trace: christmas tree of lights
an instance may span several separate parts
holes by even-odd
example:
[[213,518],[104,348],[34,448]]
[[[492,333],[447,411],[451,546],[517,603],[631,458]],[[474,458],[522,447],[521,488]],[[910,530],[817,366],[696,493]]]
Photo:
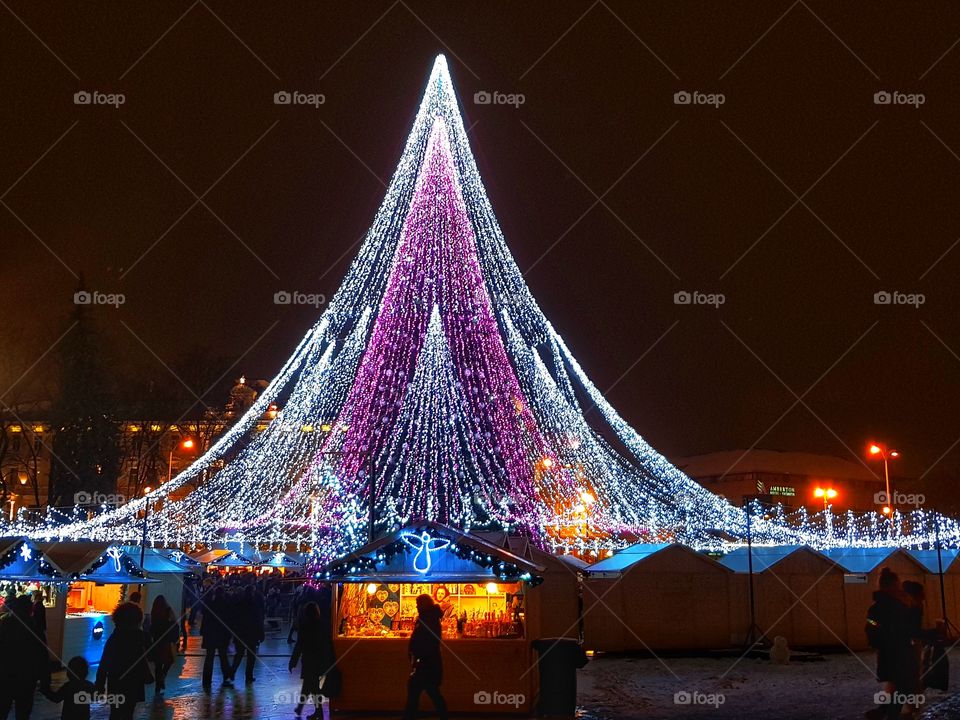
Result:
[[[444,57],[437,58],[402,156],[364,243],[328,308],[246,414],[192,465],[146,496],[90,519],[32,527],[20,523],[10,530],[38,537],[136,541],[144,534],[151,543],[166,545],[209,544],[227,539],[264,544],[306,543],[326,558],[354,549],[366,540],[371,522],[375,533],[390,532],[415,519],[431,519],[467,530],[501,528],[525,534],[547,549],[590,554],[638,540],[675,540],[704,548],[738,540],[744,533],[745,513],[691,480],[648,445],[603,397],[534,300],[507,247],[473,159]],[[909,544],[929,542],[932,515],[915,512],[899,524],[911,528],[910,538],[887,531],[878,518],[829,515],[800,520],[778,511],[753,519],[754,538],[762,542]],[[958,525],[941,518],[945,543],[957,545]],[[274,403],[280,409],[262,432],[251,433]]]

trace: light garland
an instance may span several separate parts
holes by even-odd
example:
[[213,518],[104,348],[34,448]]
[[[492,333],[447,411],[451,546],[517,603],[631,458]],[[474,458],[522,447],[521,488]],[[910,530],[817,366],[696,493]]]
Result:
[[[88,520],[80,511],[35,525],[18,520],[8,532],[46,539],[83,539],[138,543],[144,529],[151,543],[164,546],[211,545],[225,539],[257,545],[307,544],[319,559],[339,556],[365,543],[372,491],[376,532],[389,532],[422,518],[469,530],[497,528],[523,532],[545,549],[589,555],[636,541],[676,540],[695,547],[717,549],[744,539],[746,513],[687,477],[652,448],[607,402],[537,305],[507,247],[471,152],[444,57],[437,58],[410,134],[383,201],[357,255],[326,311],[247,413],[191,466],[145,496]],[[751,516],[753,539],[759,543],[932,545],[934,514],[918,511],[893,517],[784,514],[782,509]],[[943,546],[959,544],[960,528],[954,520],[938,519]],[[273,403],[282,407],[265,429],[253,437],[250,433]],[[189,485],[198,487],[177,500],[171,494]]]

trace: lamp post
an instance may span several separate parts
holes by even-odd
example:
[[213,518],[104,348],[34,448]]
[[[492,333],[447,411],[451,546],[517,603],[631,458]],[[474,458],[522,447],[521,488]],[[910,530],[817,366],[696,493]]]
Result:
[[144,565],[145,559],[145,550],[147,539],[147,524],[150,505],[149,493],[151,492],[152,487],[146,486],[143,491],[145,500],[144,505],[144,513],[143,517],[141,541],[140,558],[141,569]]
[[823,509],[825,513],[828,509],[829,505],[829,501],[837,497],[838,493],[834,488],[827,488],[817,487],[814,491],[814,496],[817,498],[821,498],[823,502]]
[[868,448],[869,457],[874,458],[878,457],[882,459],[884,468],[885,486],[885,503],[882,510],[888,517],[888,536],[892,538],[893,530],[893,515],[895,510],[894,499],[891,493],[889,470],[888,464],[890,459],[898,458],[901,454],[896,450],[877,443],[871,443]]
[[167,481],[169,482],[172,478],[172,462],[175,450],[180,449],[191,450],[195,445],[193,438],[186,438],[177,445],[171,448],[168,459],[168,476]]

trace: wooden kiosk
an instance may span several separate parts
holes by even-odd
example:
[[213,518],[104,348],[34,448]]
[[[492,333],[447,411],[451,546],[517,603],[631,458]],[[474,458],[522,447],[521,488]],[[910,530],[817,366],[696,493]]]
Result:
[[416,617],[416,597],[427,592],[444,609],[442,654],[444,666],[443,693],[451,712],[515,713],[530,714],[537,675],[527,630],[531,609],[526,602],[527,591],[538,583],[545,568],[473,535],[424,520],[379,539],[324,567],[318,576],[333,583],[332,613],[335,651],[343,679],[341,695],[331,700],[332,711],[386,711],[399,713],[405,705],[410,664],[406,650]]

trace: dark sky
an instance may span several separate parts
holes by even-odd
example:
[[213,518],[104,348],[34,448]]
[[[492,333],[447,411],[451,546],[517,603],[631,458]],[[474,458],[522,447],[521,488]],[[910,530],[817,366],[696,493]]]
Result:
[[[239,362],[229,376],[271,377],[318,314],[313,309],[276,306],[272,296],[280,288],[332,295],[377,207],[405,140],[435,54],[447,53],[482,176],[510,246],[545,311],[602,390],[650,442],[671,456],[750,446],[852,455],[874,436],[897,443],[909,474],[960,466],[958,276],[960,266],[960,83],[960,7],[949,3],[666,2],[256,3],[12,3],[0,12],[0,186],[2,386],[7,388],[62,332],[80,272],[91,289],[125,294],[125,306],[94,310],[123,375],[177,382],[168,372],[195,345]],[[320,108],[273,105],[276,90],[324,93]],[[75,105],[72,96],[82,90],[124,94],[123,107]],[[876,305],[875,291],[924,293],[920,308]],[[675,305],[674,292],[724,293],[721,308]],[[524,94],[522,107],[473,104],[480,90]],[[675,91],[724,94],[722,107],[674,104]],[[923,106],[874,104],[874,92],[923,93]],[[45,360],[4,399],[10,401],[46,371]]]

